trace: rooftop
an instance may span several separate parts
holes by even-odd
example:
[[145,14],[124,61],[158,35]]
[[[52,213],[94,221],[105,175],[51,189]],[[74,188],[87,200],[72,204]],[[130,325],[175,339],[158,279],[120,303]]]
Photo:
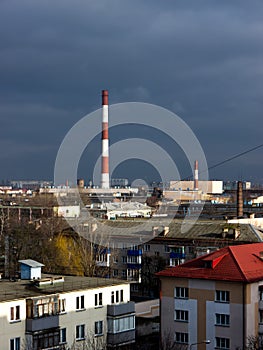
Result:
[[[69,276],[64,276],[64,282],[55,284],[50,286],[43,289],[39,289],[33,286],[31,282],[28,280],[8,281],[10,280],[0,280],[0,302],[12,300],[17,299],[35,297],[43,295],[47,295],[57,293],[69,292],[73,291],[99,288],[123,284],[127,284],[128,282],[120,280],[112,279],[97,278],[93,277]],[[42,278],[46,278],[59,277],[53,275],[42,275]]]
[[175,267],[169,268],[157,273],[157,276],[162,277],[170,277],[194,279],[219,280],[224,281],[233,281],[250,283],[263,280],[263,243],[255,243],[253,244],[248,244],[233,246],[229,246],[212,253],[197,258]]

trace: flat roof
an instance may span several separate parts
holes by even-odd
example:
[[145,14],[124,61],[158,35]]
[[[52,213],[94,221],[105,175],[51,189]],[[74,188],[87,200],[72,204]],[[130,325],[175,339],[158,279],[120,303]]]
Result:
[[[53,294],[60,293],[99,288],[110,286],[125,284],[129,284],[129,282],[122,280],[113,279],[105,278],[87,277],[77,276],[64,276],[64,282],[57,283],[49,286],[42,289],[39,289],[32,284],[29,280],[24,280],[12,281],[4,279],[0,280],[0,302],[27,298]],[[46,278],[59,277],[58,275],[48,275],[42,274],[42,279]]]

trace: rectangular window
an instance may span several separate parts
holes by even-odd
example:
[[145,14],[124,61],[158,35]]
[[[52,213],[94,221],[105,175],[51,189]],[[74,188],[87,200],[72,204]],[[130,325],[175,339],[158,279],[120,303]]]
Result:
[[123,290],[120,290],[120,301],[123,302],[124,298],[123,294]]
[[229,303],[230,297],[229,299],[230,293],[229,291],[216,290],[215,295],[215,300],[216,302],[220,302]]
[[114,269],[113,272],[113,277],[117,277],[118,275],[118,269]]
[[169,253],[170,251],[170,247],[166,245],[164,247],[165,252]]
[[230,349],[230,340],[231,339],[227,338],[216,337],[215,347],[219,349]]
[[16,338],[10,339],[10,350],[20,350],[20,338],[18,337]]
[[230,324],[230,316],[226,314],[222,314],[216,313],[216,325],[225,326],[229,326]]
[[127,256],[122,256],[122,263],[127,263]]
[[127,270],[122,270],[122,277],[125,278],[127,277]]
[[116,291],[116,303],[120,302],[119,301],[119,291]]
[[10,310],[10,320],[12,321],[16,321],[20,320],[20,306],[18,305],[14,307],[11,307]]
[[61,313],[65,313],[66,311],[66,299],[59,299],[59,312]]
[[175,342],[177,343],[181,343],[188,344],[188,333],[176,332],[175,335]]
[[175,298],[179,298],[186,299],[188,298],[188,288],[182,287],[176,287],[174,292],[175,294]]
[[188,322],[188,311],[186,310],[175,310],[175,320],[178,321]]
[[84,295],[76,297],[76,309],[79,310],[83,310],[85,306],[84,303]]
[[263,310],[259,310],[259,323],[263,323]]
[[144,244],[144,250],[145,252],[149,252],[150,250],[150,245],[148,244]]
[[96,294],[95,295],[95,306],[101,306],[103,305],[102,298],[102,293],[98,293]]
[[95,322],[95,334],[96,336],[103,335],[103,321],[99,321]]
[[112,319],[108,319],[108,332],[112,334],[114,334],[135,329],[135,316],[133,315],[134,316],[120,317],[122,318]]
[[81,325],[77,325],[76,328],[76,340],[81,340],[85,338],[85,325],[83,324]]
[[66,343],[66,328],[61,328],[60,331],[60,343]]

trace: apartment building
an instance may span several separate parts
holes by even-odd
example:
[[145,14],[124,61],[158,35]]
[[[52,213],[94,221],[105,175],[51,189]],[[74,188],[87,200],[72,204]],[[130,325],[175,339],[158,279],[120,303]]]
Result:
[[[257,339],[263,336],[263,243],[256,243],[226,247],[217,251],[197,258],[175,267],[168,268],[158,273],[161,285],[161,333],[162,339],[168,336],[172,337],[175,343],[187,346],[194,344],[199,349],[213,349],[244,349],[250,337]],[[211,344],[205,344],[204,340],[209,340]]]
[[[127,349],[135,342],[135,308],[134,303],[130,301],[130,288],[129,283],[118,280],[69,276],[46,276],[29,280],[23,278],[24,273],[22,272],[21,280],[15,281],[0,280],[0,328],[1,350],[31,350],[54,349],[112,349],[116,348]],[[28,261],[23,259],[21,271],[24,271]],[[29,260],[28,270],[32,269],[33,261]],[[40,266],[36,264],[33,269]]]

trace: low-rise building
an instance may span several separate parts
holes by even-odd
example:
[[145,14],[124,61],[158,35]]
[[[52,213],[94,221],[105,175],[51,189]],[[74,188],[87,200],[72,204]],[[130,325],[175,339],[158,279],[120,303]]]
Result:
[[[188,346],[195,343],[198,349],[210,348],[225,349],[244,349],[251,338],[262,340],[263,328],[263,243],[251,244],[225,247],[215,252],[202,256],[178,266],[169,268],[158,273],[161,285],[161,333],[162,339],[171,336],[174,342]],[[204,343],[204,339],[210,341],[210,345]]]
[[135,308],[134,303],[130,301],[130,288],[129,283],[118,280],[69,276],[64,277],[58,276],[46,276],[40,279],[11,281],[0,280],[0,329],[1,349],[14,350],[71,349],[102,349],[115,348],[128,349],[135,341]]

